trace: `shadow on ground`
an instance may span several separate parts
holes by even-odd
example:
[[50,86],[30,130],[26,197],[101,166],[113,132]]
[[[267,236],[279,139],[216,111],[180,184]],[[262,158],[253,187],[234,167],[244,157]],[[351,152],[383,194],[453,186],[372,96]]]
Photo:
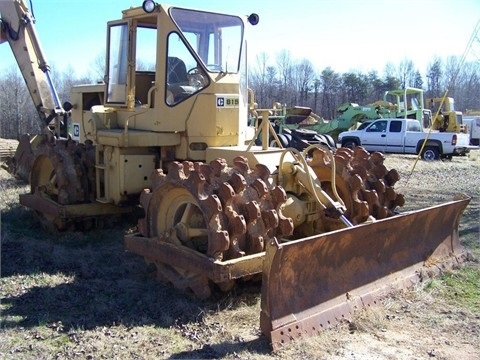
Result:
[[179,323],[200,322],[206,311],[219,311],[223,307],[230,308],[256,302],[260,292],[258,284],[238,289],[238,297],[222,294],[209,301],[200,301],[155,280],[154,273],[146,265],[141,257],[125,251],[123,245],[123,236],[129,224],[125,224],[124,228],[97,230],[86,233],[79,232],[59,234],[55,236],[45,233],[32,218],[31,211],[20,208],[13,208],[3,214],[1,253],[2,295],[2,328],[24,327],[29,328],[43,324],[62,323],[65,328],[80,328],[85,330],[116,324],[131,326],[153,325],[167,328]]

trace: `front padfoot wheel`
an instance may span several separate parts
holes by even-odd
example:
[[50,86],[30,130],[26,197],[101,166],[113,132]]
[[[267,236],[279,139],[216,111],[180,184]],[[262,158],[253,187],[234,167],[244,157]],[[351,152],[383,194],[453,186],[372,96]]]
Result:
[[[264,251],[266,242],[274,238],[283,238],[289,236],[293,230],[292,220],[282,216],[279,210],[286,200],[286,193],[282,188],[272,185],[269,181],[271,174],[266,166],[258,165],[251,170],[245,157],[236,157],[233,167],[228,167],[224,159],[218,159],[209,163],[177,162],[171,163],[166,175],[159,169],[152,174],[152,189],[142,191],[140,202],[145,212],[145,218],[140,219],[138,227],[143,237],[157,237],[158,241],[165,241],[192,249],[216,261],[225,261]],[[205,281],[205,275],[200,268],[196,274],[183,270],[181,266],[161,264],[154,259],[145,259],[149,262],[154,262],[157,266],[157,275],[180,289],[188,289],[201,298],[210,291],[201,287],[210,287],[211,281]],[[228,280],[216,284],[223,290],[230,290],[234,283]]]

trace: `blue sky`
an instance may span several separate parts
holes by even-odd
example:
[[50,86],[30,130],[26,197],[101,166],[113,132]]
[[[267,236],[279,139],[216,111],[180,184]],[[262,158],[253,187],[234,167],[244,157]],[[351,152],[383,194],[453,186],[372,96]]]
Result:
[[[480,0],[298,0],[294,1],[252,0],[169,0],[168,4],[242,15],[247,15],[253,12],[260,14],[260,23],[250,30],[249,60],[251,66],[256,64],[256,53],[265,52],[273,66],[279,52],[284,49],[289,51],[293,60],[308,58],[317,72],[329,66],[337,72],[377,70],[381,76],[387,61],[397,65],[404,59],[412,60],[421,73],[425,73],[426,68],[436,55],[445,60],[450,55],[461,56],[480,17]],[[105,30],[107,21],[121,18],[121,10],[134,6],[141,6],[142,0],[31,0],[37,22],[36,27],[48,61],[56,70],[64,71],[70,64],[79,75],[89,73],[88,68],[99,54],[103,54],[105,47]],[[10,47],[5,43],[0,45],[0,72],[16,66]],[[472,59],[480,60],[480,50],[476,50]]]

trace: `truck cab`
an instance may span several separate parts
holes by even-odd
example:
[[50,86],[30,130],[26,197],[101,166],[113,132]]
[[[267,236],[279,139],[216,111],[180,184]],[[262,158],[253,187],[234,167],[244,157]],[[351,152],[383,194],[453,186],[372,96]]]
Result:
[[431,160],[443,158],[450,158],[454,155],[466,155],[470,150],[468,134],[462,133],[451,133],[435,131],[423,131],[422,126],[418,120],[390,118],[376,120],[361,130],[348,131],[340,133],[337,146],[349,147],[362,146],[368,151],[376,151],[386,153],[415,154],[420,154],[426,160]]
[[[406,132],[418,133],[422,133],[421,125],[419,121],[411,119],[384,118],[369,122],[367,125],[354,131],[350,131],[344,132],[339,135],[339,146],[352,147],[362,145],[369,151],[376,151],[389,153],[402,152],[405,146],[405,152],[415,152],[416,143],[409,144],[405,137]],[[412,147],[412,149],[407,148]]]

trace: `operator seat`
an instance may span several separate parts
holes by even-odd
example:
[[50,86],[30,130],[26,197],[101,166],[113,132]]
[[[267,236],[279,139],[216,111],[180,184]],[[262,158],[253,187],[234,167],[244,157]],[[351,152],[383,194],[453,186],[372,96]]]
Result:
[[188,84],[188,80],[186,66],[183,61],[177,57],[168,57],[167,70],[167,84],[177,84],[179,83]]
[[189,85],[187,70],[184,61],[177,57],[168,57],[167,62],[167,95],[166,102],[170,105],[174,105],[180,102],[190,96],[190,95],[196,90]]

